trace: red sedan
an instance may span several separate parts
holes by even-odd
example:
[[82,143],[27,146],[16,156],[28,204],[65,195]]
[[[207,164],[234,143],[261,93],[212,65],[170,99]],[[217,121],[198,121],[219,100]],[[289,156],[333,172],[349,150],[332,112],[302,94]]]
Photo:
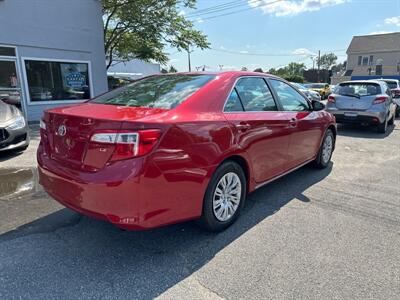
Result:
[[248,193],[310,162],[321,168],[328,166],[334,149],[336,134],[335,118],[323,109],[323,104],[309,101],[301,92],[280,78],[264,74],[247,72],[225,72],[221,73],[181,73],[148,77],[79,105],[47,110],[41,122],[41,141],[37,155],[39,167],[40,182],[50,195],[64,205],[85,215],[106,220],[123,229],[146,229],[187,220],[200,219],[201,224],[211,230],[221,230],[232,224],[239,215]]

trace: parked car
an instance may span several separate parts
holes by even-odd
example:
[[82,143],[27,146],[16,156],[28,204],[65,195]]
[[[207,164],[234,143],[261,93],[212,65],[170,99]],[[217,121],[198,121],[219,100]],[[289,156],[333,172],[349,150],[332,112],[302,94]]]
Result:
[[304,85],[307,89],[312,90],[318,92],[323,100],[327,98],[327,96],[331,94],[331,92],[329,84],[325,83],[310,83]]
[[21,108],[21,98],[20,91],[16,90],[4,90],[0,91],[0,100],[8,104],[15,105],[20,108]]
[[392,92],[393,101],[395,102],[397,106],[396,109],[396,117],[399,117],[400,115],[400,81],[395,79],[378,79],[385,82],[388,85]]
[[394,123],[395,112],[396,106],[392,99],[392,94],[387,84],[383,81],[361,80],[359,81],[348,81],[340,83],[335,90],[335,93],[329,96],[326,110],[335,115],[337,123],[358,123],[368,125],[376,125],[379,133],[385,133],[387,129],[387,125]]
[[28,147],[29,143],[28,126],[22,113],[18,108],[13,105],[7,104],[0,100],[0,151],[11,150],[24,150]]
[[225,72],[221,73],[181,73],[151,76],[109,92],[83,104],[47,110],[41,122],[41,139],[37,155],[40,182],[48,193],[62,204],[83,214],[108,221],[121,228],[135,230],[146,229],[187,220],[198,219],[203,226],[214,231],[222,230],[232,224],[240,214],[248,193],[310,162],[321,168],[328,167],[335,146],[336,130],[334,117],[324,110],[324,105],[317,101],[311,102],[284,80],[267,74],[247,72]]
[[321,97],[319,93],[315,91],[307,89],[304,85],[297,83],[291,82],[292,85],[307,96],[308,99],[312,101],[321,101]]

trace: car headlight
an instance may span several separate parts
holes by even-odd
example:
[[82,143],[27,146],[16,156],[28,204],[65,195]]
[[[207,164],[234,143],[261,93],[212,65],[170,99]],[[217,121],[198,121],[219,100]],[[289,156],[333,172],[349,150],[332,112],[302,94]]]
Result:
[[19,116],[11,120],[12,123],[8,126],[7,125],[7,129],[14,130],[20,129],[25,127],[26,124],[25,119],[23,116]]

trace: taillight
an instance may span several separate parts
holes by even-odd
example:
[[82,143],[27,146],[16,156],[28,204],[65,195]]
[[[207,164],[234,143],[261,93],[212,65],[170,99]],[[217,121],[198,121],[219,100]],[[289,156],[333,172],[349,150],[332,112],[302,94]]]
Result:
[[329,95],[328,98],[328,102],[333,103],[335,103],[335,97],[331,95]]
[[136,132],[116,131],[109,131],[105,132],[97,133],[92,136],[90,141],[93,143],[102,144],[110,144],[115,145],[114,151],[110,161],[122,160],[135,157],[142,156],[150,152],[159,139],[161,135],[160,130],[156,129],[151,129],[149,130],[141,130]]
[[388,96],[377,96],[374,101],[373,103],[376,104],[380,104],[386,102],[388,100]]

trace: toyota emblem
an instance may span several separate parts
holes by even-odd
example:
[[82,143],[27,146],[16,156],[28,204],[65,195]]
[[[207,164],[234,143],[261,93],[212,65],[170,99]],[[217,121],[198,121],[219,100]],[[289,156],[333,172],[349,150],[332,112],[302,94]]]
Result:
[[65,125],[60,125],[58,128],[57,132],[59,136],[65,136],[66,132],[66,128]]

